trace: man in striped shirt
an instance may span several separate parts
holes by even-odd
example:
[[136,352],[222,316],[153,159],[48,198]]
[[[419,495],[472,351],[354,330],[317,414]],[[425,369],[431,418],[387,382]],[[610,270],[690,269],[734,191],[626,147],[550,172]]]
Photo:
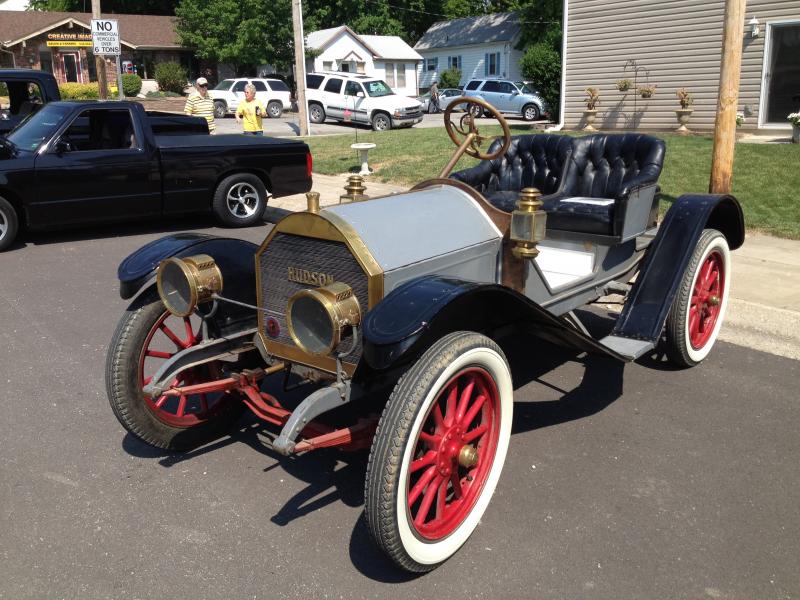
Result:
[[208,123],[209,133],[214,135],[216,127],[214,117],[214,106],[212,98],[208,94],[208,84],[207,79],[203,77],[199,77],[196,81],[195,86],[195,92],[191,93],[186,102],[184,113],[188,115],[192,115],[202,117],[206,119]]

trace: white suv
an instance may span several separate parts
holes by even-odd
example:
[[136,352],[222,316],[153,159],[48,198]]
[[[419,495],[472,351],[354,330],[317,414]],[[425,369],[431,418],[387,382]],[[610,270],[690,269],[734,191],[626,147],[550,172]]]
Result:
[[234,114],[238,105],[245,97],[245,86],[251,82],[256,88],[256,98],[262,101],[270,118],[279,118],[283,111],[289,109],[291,105],[289,88],[283,81],[275,79],[239,78],[237,79],[226,79],[222,81],[215,87],[209,91],[209,95],[214,101],[214,107],[215,117],[222,118],[229,114]]
[[311,123],[323,123],[326,118],[369,125],[376,131],[382,131],[397,127],[411,126],[422,121],[422,104],[415,99],[395,94],[385,82],[377,78],[359,74],[337,72],[335,73],[308,73],[307,78],[307,88],[306,93]]

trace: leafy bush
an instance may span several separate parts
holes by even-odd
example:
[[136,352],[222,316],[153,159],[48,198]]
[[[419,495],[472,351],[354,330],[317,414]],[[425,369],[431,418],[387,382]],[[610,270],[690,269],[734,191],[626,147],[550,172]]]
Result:
[[443,70],[440,74],[439,88],[459,88],[461,77],[461,70],[454,68]]
[[99,99],[99,88],[97,83],[82,84],[80,83],[65,83],[59,85],[60,94],[62,99],[68,100],[75,99],[79,100],[90,99]]
[[184,88],[188,81],[186,72],[180,64],[176,62],[165,62],[156,65],[155,72],[155,78],[159,86],[160,90],[167,92],[172,92],[182,94]]
[[550,107],[552,119],[557,121],[560,108],[561,60],[559,53],[549,44],[544,42],[531,45],[528,49],[519,63],[524,79],[533,83]]
[[122,74],[122,84],[124,95],[127,97],[134,97],[139,93],[142,87],[142,80],[137,74]]
[[150,91],[146,93],[146,98],[153,98],[176,97],[182,97],[182,94],[166,91],[168,92],[158,91]]

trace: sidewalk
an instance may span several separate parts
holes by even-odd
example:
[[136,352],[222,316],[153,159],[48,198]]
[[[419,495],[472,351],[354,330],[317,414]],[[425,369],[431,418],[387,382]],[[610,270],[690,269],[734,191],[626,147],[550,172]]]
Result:
[[[800,258],[800,241],[790,240],[748,232],[743,248],[732,252],[733,259],[731,291],[725,325],[720,333],[720,339],[739,345],[786,357],[800,360]],[[320,202],[322,206],[337,204],[340,195],[344,193],[345,175],[333,176],[314,174],[314,190],[321,194]],[[274,221],[291,211],[305,210],[306,204],[305,194],[270,200],[266,216],[267,220]],[[405,187],[371,182],[367,176],[365,182],[367,196],[374,197],[405,191]]]

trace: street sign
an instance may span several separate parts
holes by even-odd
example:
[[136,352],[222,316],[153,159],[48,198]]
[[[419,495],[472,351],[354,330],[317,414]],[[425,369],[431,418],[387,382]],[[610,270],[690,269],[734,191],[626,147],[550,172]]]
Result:
[[113,55],[118,56],[121,54],[119,33],[117,20],[103,19],[92,19],[91,24],[93,48],[94,55]]

